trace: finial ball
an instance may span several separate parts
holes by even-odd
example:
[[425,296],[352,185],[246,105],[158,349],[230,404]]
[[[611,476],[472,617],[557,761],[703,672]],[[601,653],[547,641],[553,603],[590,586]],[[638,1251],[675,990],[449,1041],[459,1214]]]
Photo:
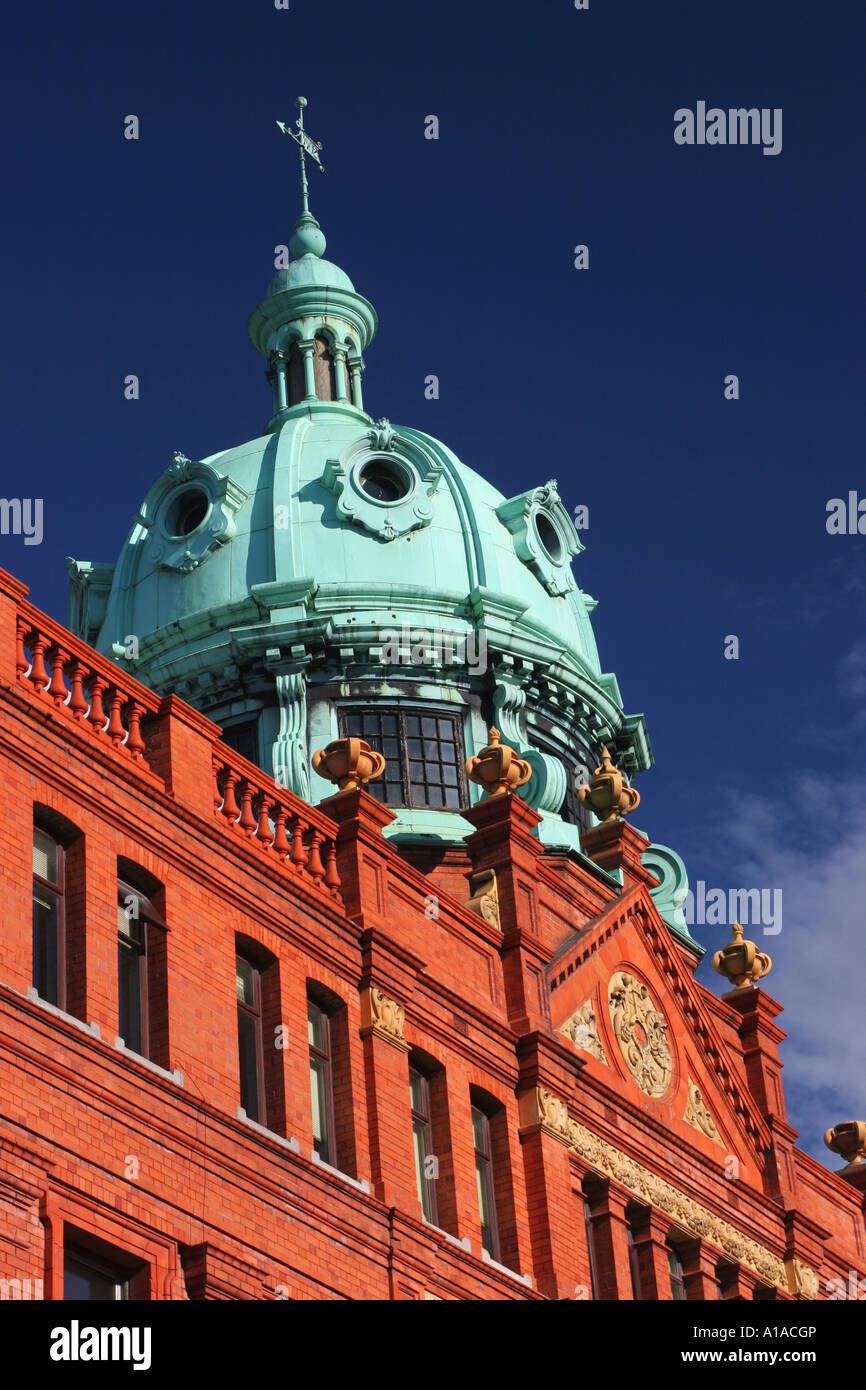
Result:
[[304,109],[307,105],[307,99],[303,96],[298,96],[296,99],[296,106],[300,109]]

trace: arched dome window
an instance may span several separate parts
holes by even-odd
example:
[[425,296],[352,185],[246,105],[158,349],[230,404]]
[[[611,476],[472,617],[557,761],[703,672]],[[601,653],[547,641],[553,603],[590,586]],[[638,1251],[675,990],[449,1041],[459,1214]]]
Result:
[[288,397],[290,406],[294,406],[304,399],[306,392],[303,356],[297,340],[293,339],[289,349],[288,372]]
[[330,401],[336,399],[335,367],[329,344],[323,335],[316,335],[315,340],[314,365],[315,392],[318,399],[322,401]]

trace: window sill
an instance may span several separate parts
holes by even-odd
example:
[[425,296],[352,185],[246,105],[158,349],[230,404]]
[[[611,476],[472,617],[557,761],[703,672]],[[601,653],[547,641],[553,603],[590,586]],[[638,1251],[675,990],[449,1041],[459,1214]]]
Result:
[[122,1037],[117,1035],[114,1044],[115,1049],[121,1052],[126,1056],[158,1075],[172,1082],[180,1087],[184,1085],[183,1075],[178,1069],[170,1070],[165,1069],[139,1053],[127,1047]]
[[311,1152],[311,1161],[323,1170],[364,1193],[369,1196],[371,1190],[369,1182],[365,1180],[358,1180],[322,1160],[314,1148]]
[[243,1107],[237,1107],[237,1118],[244,1124],[261,1135],[294,1153],[300,1154],[300,1145],[297,1139],[290,1137],[286,1138],[252,1120],[247,1114]]
[[492,1259],[486,1249],[482,1248],[481,1255],[482,1262],[488,1265],[493,1269],[500,1273],[505,1275],[516,1281],[521,1283],[528,1288],[532,1288],[532,1279],[530,1275],[526,1274],[520,1274],[513,1270]]
[[443,1237],[446,1241],[456,1246],[471,1255],[471,1243],[468,1237],[462,1238],[456,1237],[449,1232],[429,1221],[422,1215],[422,1220],[423,1224],[436,1234]]
[[95,1022],[87,1023],[75,1016],[70,1014],[42,998],[34,987],[30,986],[27,990],[26,995],[27,999],[36,1004],[54,1016],[74,1026],[80,1030],[101,1041],[102,1037],[99,1024]]

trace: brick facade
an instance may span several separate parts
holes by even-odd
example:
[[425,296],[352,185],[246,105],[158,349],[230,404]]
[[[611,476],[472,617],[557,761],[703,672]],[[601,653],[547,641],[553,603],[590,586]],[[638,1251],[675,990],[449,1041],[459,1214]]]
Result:
[[[719,999],[693,980],[695,960],[655,912],[637,834],[622,822],[587,833],[583,858],[544,851],[533,833],[538,816],[516,796],[490,798],[468,809],[465,850],[399,852],[381,833],[392,814],[364,792],[344,792],[311,809],[223,744],[215,725],[175,697],[159,699],[29,605],[23,586],[0,571],[0,765],[3,789],[3,887],[0,944],[0,1276],[62,1298],[65,1248],[91,1249],[131,1270],[131,1296],[158,1299],[671,1299],[678,1282],[686,1299],[826,1297],[827,1280],[866,1272],[863,1181],[837,1177],[796,1148],[781,1083],[779,1006],[760,988]],[[117,882],[133,873],[165,920],[148,942],[150,1058],[139,1057],[118,1040]],[[66,848],[65,994],[56,1008],[33,990],[32,856],[34,823]],[[671,1076],[662,1096],[648,1096],[625,1064],[607,999],[617,971],[641,983],[667,1024]],[[238,944],[260,971],[264,1124],[241,1111],[235,955]],[[330,1015],[334,1163],[315,1156],[306,1011],[310,997]],[[439,1226],[421,1219],[410,1115],[409,1065],[428,1078]],[[477,1196],[473,1105],[489,1123],[498,1259],[485,1253]],[[481,874],[495,874],[499,925],[467,906]],[[595,1018],[593,1046],[577,1046],[562,1027],[588,1002]],[[696,1089],[715,1135],[684,1118]]]

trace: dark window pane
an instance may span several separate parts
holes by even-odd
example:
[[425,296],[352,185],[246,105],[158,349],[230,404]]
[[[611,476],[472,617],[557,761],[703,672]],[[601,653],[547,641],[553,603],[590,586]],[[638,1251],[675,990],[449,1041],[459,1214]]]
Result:
[[420,733],[420,718],[415,715],[406,715],[406,729],[408,735],[417,737]]
[[119,1009],[119,1032],[129,1050],[142,1053],[142,982],[141,975],[144,959],[138,948],[121,939],[119,943],[118,957]]
[[445,793],[446,807],[452,807],[459,808],[461,803],[459,791],[455,788],[447,787]]
[[398,732],[397,717],[393,715],[384,715],[382,718],[382,733],[388,735],[396,735]]
[[226,727],[222,736],[225,743],[253,763],[258,763],[259,759],[258,726],[257,718]]
[[238,1008],[238,1033],[241,1105],[250,1119],[256,1122],[260,1121],[260,1105],[258,1075],[258,1021],[243,1009]]
[[420,759],[424,757],[424,748],[421,739],[409,738],[407,741],[407,751],[410,758]]
[[399,743],[396,738],[388,737],[383,740],[383,745],[380,751],[383,753],[386,758],[395,760],[399,759]]
[[446,763],[456,763],[456,750],[453,743],[443,743],[441,746],[441,760]]
[[437,722],[435,718],[425,716],[422,720],[422,731],[425,738],[432,738],[435,740],[437,733]]
[[438,726],[438,733],[441,739],[453,738],[453,726],[450,720],[445,718],[439,718],[437,722]]
[[50,1003],[58,1004],[58,982],[59,912],[58,899],[34,887],[33,902],[33,984],[41,998]]
[[428,786],[427,791],[427,804],[432,807],[438,807],[440,808],[444,806],[444,795],[441,787]]
[[450,766],[444,766],[441,770],[442,779],[447,786],[457,786],[457,771],[456,767]]
[[96,1262],[92,1263],[83,1256],[67,1251],[64,1258],[64,1276],[63,1295],[64,1301],[116,1301],[128,1298],[128,1283],[124,1271],[115,1270]]

